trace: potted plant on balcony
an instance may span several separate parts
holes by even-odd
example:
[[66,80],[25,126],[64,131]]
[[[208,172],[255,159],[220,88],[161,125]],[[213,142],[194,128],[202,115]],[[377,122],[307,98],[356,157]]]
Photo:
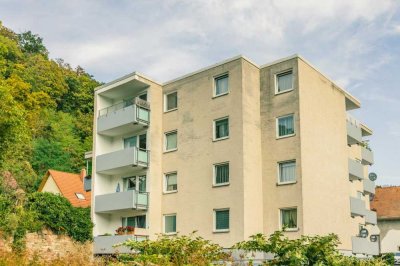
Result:
[[126,233],[129,235],[133,235],[135,230],[135,227],[131,226],[126,226]]
[[126,230],[124,226],[120,226],[122,227],[118,227],[116,230],[117,235],[124,235]]

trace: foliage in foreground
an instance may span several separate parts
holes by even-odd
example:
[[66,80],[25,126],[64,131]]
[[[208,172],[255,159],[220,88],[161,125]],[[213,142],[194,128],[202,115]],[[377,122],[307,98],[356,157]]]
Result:
[[92,232],[93,224],[91,221],[89,208],[74,208],[67,199],[61,196],[45,192],[37,192],[29,195],[26,202],[25,206],[27,210],[37,213],[38,219],[47,227],[57,234],[66,234],[78,242],[84,242],[92,239]]
[[184,235],[173,237],[165,235],[160,235],[157,240],[150,240],[140,241],[128,240],[121,244],[137,252],[134,254],[125,254],[119,256],[120,261],[134,263],[134,265],[209,265],[213,262],[218,261],[225,261],[229,259],[230,255],[223,251],[222,247],[207,240],[206,240],[199,236],[195,236],[195,232],[187,236]]
[[284,236],[282,231],[277,231],[268,238],[262,234],[257,234],[250,237],[250,240],[237,243],[233,248],[244,250],[248,253],[260,251],[274,254],[274,258],[272,261],[266,262],[266,265],[352,265],[356,266],[383,265],[391,265],[384,258],[363,259],[359,259],[355,257],[350,257],[340,254],[337,248],[339,243],[338,236],[334,234],[330,234],[326,236],[302,236],[298,239],[291,240]]

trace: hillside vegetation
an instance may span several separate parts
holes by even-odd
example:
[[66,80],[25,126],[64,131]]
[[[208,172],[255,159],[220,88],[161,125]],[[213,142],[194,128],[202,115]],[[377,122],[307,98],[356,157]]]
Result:
[[17,34],[0,23],[0,167],[1,172],[10,171],[14,176],[21,187],[27,192],[32,192],[36,190],[41,178],[48,168],[71,172],[78,172],[84,165],[84,152],[92,149],[93,89],[100,84],[80,67],[73,68],[61,59],[51,60],[41,37],[29,31]]

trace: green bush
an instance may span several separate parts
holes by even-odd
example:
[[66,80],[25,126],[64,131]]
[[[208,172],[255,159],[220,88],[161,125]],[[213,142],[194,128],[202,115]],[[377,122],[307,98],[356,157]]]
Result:
[[65,234],[80,242],[84,242],[92,239],[92,232],[93,224],[90,218],[90,208],[74,208],[67,199],[61,196],[45,192],[36,192],[29,195],[26,202],[26,207],[28,210],[36,212],[38,215],[38,219],[46,226],[52,230],[55,234]]

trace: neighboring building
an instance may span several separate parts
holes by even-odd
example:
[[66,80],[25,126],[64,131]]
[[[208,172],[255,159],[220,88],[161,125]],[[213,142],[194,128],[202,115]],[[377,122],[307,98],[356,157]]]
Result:
[[378,218],[378,226],[380,230],[380,234],[381,250],[382,253],[395,252],[400,252],[400,186],[394,186],[390,187],[376,187],[376,194],[373,199],[371,203],[371,209],[376,210]]
[[38,192],[48,192],[61,195],[62,196],[69,200],[74,207],[91,207],[91,192],[86,192],[84,189],[83,179],[85,178],[86,174],[85,168],[84,170],[83,168],[80,174],[76,174],[64,172],[53,170],[48,170],[43,179],[39,187]]
[[360,102],[320,72],[297,54],[260,67],[241,55],[162,84],[135,72],[99,87],[95,93],[92,193],[93,199],[92,217],[94,224],[94,253],[113,253],[111,245],[122,241],[130,236],[110,236],[120,225],[132,225],[136,227],[136,239],[155,238],[157,233],[173,234],[188,234],[197,229],[198,234],[227,248],[257,233],[270,234],[283,227],[287,227],[286,235],[291,238],[307,235],[339,234],[342,252],[354,253],[379,254],[378,243],[359,236],[360,229],[365,228],[372,234],[378,234],[376,214],[369,209],[369,195],[374,193],[374,183],[365,178],[368,172],[367,166],[373,163],[373,155],[363,140],[373,133],[369,128],[349,116],[348,111],[359,108]]

